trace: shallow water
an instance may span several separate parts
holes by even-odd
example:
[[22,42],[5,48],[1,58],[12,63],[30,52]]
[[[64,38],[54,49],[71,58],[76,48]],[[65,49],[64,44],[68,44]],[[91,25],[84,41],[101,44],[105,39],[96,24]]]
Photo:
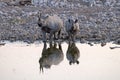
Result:
[[[80,54],[79,54],[80,56],[78,60],[79,62],[79,64],[74,64],[70,65],[68,59],[67,61],[66,53],[68,48],[68,44],[64,42],[64,43],[61,44],[62,48],[63,55],[63,59],[60,60],[57,65],[51,65],[51,68],[48,69],[44,68],[43,71],[44,72],[40,71],[40,67],[39,60],[41,57],[44,45],[43,43],[29,44],[19,42],[15,43],[8,43],[4,46],[0,46],[0,80],[120,80],[120,49],[118,48],[114,49],[110,49],[110,47],[115,46],[119,46],[109,43],[106,46],[102,47],[98,44],[96,44],[93,46],[92,46],[85,44],[75,43],[76,46],[79,50]],[[54,58],[53,62],[56,61],[56,63],[58,58]],[[47,44],[47,48],[49,46],[48,42]]]

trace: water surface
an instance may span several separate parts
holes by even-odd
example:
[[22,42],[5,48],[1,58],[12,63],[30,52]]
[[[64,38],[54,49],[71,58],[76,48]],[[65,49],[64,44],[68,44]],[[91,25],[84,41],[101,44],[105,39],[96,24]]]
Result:
[[[56,65],[51,65],[51,67],[47,69],[45,67],[43,72],[40,71],[40,66],[39,61],[42,56],[42,53],[44,45],[43,43],[29,44],[19,42],[16,43],[8,43],[4,46],[0,46],[0,80],[120,80],[120,68],[120,49],[118,48],[114,49],[110,49],[110,47],[115,46],[117,46],[116,45],[109,43],[106,46],[102,47],[98,44],[96,44],[93,46],[92,46],[85,44],[75,43],[76,47],[79,49],[80,55],[79,60],[78,58],[79,64],[72,64],[70,65],[68,60],[66,56],[66,53],[68,49],[68,44],[64,42],[64,43],[61,44],[63,53],[63,59]],[[47,44],[47,48],[49,46],[48,42]],[[56,60],[55,58],[54,60]]]

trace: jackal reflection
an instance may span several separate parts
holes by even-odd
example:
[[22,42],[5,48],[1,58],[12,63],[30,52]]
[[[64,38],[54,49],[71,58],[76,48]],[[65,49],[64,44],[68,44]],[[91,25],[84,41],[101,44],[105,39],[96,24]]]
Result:
[[67,51],[66,56],[68,60],[70,65],[73,63],[74,64],[75,63],[79,64],[79,61],[78,60],[80,56],[80,52],[75,43],[73,42],[69,42],[68,48]]
[[58,65],[63,59],[64,58],[62,49],[61,44],[62,43],[58,43],[58,47],[57,49],[57,44],[55,41],[54,44],[50,43],[49,42],[49,46],[47,49],[47,45],[45,41],[44,43],[44,47],[43,48],[42,55],[39,61],[40,67],[40,71],[44,72],[43,71],[43,68],[51,68],[52,65]]

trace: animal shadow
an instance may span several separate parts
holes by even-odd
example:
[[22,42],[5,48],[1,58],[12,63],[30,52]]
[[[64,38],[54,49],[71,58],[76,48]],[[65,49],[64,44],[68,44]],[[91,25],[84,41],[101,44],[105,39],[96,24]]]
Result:
[[40,73],[41,71],[44,72],[44,68],[49,69],[50,69],[52,65],[56,65],[60,64],[64,57],[61,45],[62,44],[58,43],[58,49],[57,47],[57,43],[56,42],[52,44],[53,43],[49,43],[49,47],[47,49],[47,45],[45,41],[44,44],[44,46],[42,51],[42,55],[40,59],[39,58],[40,69]]
[[79,64],[79,61],[78,60],[80,56],[80,52],[75,43],[76,42],[69,42],[68,47],[66,54],[67,60],[68,60],[70,65],[71,65],[75,63]]

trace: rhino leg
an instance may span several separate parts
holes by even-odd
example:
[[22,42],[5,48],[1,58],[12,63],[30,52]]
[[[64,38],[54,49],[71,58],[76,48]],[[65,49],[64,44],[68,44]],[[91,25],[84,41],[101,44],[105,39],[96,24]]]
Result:
[[56,37],[57,33],[54,33],[54,39],[57,40],[57,35]]
[[60,39],[61,35],[60,34],[61,31],[57,31],[59,32],[55,32],[54,35],[54,39],[56,40]]
[[51,30],[50,35],[50,42],[54,41],[53,40],[53,32]]
[[71,41],[71,37],[72,39],[70,32],[68,32],[68,37],[70,42]]
[[44,31],[42,31],[43,35],[43,42],[46,42],[46,32]]
[[61,37],[61,31],[62,30],[58,31],[58,39],[62,38]]
[[75,42],[75,38],[76,36],[72,34],[72,41]]

